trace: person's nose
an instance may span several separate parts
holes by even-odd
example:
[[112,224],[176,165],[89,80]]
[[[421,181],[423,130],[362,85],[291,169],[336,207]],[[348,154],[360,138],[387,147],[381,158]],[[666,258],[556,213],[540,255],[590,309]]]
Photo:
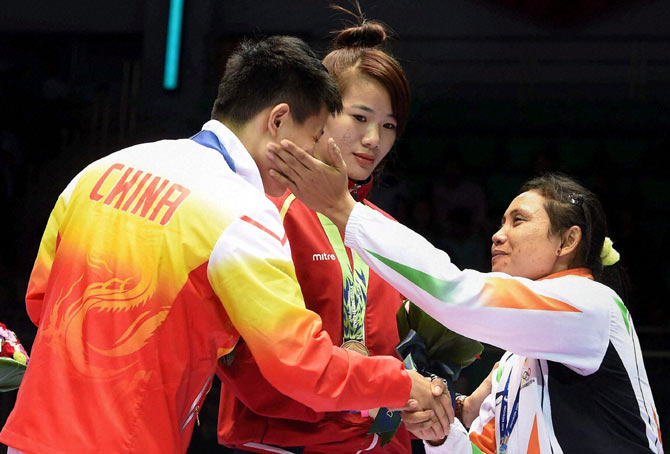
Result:
[[506,240],[505,226],[501,226],[499,230],[492,235],[492,242],[494,246],[499,245],[505,242]]
[[363,144],[366,148],[373,149],[377,148],[379,145],[380,136],[379,125],[373,124],[371,123],[367,129],[362,141]]

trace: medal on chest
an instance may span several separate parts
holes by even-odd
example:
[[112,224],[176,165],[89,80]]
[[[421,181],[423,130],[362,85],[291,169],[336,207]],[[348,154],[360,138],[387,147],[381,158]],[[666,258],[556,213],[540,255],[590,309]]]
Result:
[[343,317],[343,343],[341,347],[369,356],[369,352],[365,344],[365,313],[366,309],[369,273],[369,267],[363,261],[356,252],[352,250],[353,270],[343,242],[338,229],[327,217],[317,213],[319,219],[338,260],[342,273],[343,289],[342,293]]

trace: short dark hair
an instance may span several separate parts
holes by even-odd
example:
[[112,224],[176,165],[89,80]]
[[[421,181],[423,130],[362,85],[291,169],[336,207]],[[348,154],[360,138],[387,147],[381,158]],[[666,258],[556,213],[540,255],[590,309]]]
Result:
[[582,237],[577,253],[577,262],[574,267],[585,267],[590,269],[596,281],[602,282],[611,287],[623,298],[627,299],[630,283],[626,272],[620,265],[603,267],[600,256],[605,238],[608,234],[607,219],[601,203],[596,195],[572,178],[564,174],[558,173],[548,173],[527,181],[521,188],[519,192],[536,191],[546,199],[544,206],[549,218],[552,233],[562,233],[573,225],[580,226]]
[[319,114],[324,105],[331,114],[340,112],[342,108],[341,97],[336,83],[308,45],[299,38],[287,36],[273,36],[258,41],[244,40],[228,59],[225,70],[218,88],[218,94],[212,110],[212,118],[225,121],[235,125],[243,125],[265,108],[284,102],[290,106],[293,118],[301,125],[308,117]]

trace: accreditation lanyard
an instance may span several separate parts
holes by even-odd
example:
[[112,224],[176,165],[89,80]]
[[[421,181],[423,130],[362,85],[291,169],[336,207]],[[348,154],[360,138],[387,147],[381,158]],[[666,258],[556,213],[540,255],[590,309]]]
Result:
[[505,454],[507,451],[510,435],[517,421],[518,417],[519,396],[521,391],[520,386],[518,391],[508,419],[507,409],[508,405],[508,398],[509,384],[513,369],[509,373],[502,396],[499,425],[500,431],[500,443],[499,454]]
[[346,250],[338,229],[328,218],[321,214],[317,213],[319,219],[339,262],[342,271],[343,293],[343,341],[356,340],[364,343],[365,339],[364,323],[367,300],[367,295],[369,279],[369,267],[352,248],[353,271],[350,262]]

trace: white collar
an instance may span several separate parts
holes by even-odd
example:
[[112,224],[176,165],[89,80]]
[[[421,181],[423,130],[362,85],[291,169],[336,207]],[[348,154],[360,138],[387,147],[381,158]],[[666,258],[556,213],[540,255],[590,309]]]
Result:
[[240,140],[226,125],[217,120],[210,120],[203,125],[202,130],[208,130],[214,133],[220,141],[235,163],[235,173],[250,183],[260,191],[265,193],[265,191],[259,169],[252,157]]

